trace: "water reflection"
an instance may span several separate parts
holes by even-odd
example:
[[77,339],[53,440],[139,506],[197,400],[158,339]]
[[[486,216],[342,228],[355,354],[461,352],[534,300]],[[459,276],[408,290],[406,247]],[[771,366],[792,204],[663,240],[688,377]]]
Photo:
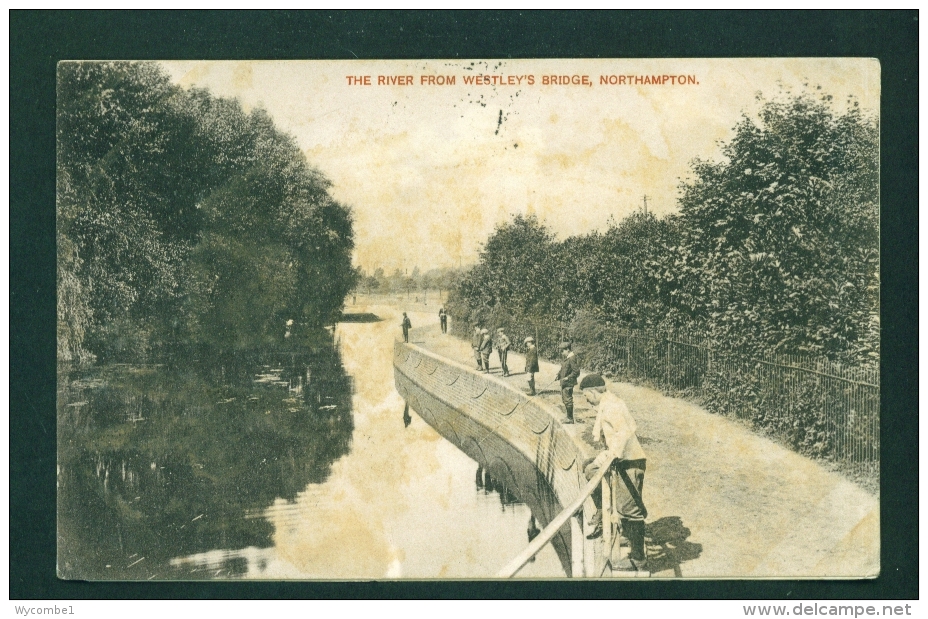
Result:
[[[459,412],[436,401],[433,410],[423,409],[424,414],[416,411],[424,420],[477,464],[474,486],[485,494],[496,493],[500,503],[500,509],[504,512],[511,506],[527,506],[531,512],[527,535],[529,542],[540,533],[536,520],[543,528],[560,513],[562,508],[552,488],[545,478],[526,457],[494,433],[490,433]],[[552,539],[551,543],[566,574],[570,574],[570,531],[568,523]]]
[[[530,509],[503,496],[506,512],[501,511],[499,495],[474,490],[476,460],[438,435],[428,423],[413,423],[414,410],[405,410],[403,426],[396,418],[404,403],[395,389],[392,359],[399,313],[388,307],[366,307],[387,319],[341,324],[334,334],[341,344],[312,350],[225,354],[194,350],[160,366],[110,366],[89,370],[62,369],[59,384],[59,534],[61,575],[73,578],[142,580],[235,578],[352,579],[403,578],[486,578],[524,549]],[[547,546],[520,576],[550,577],[564,574],[557,552]],[[500,463],[486,460],[493,485],[514,487]],[[427,324],[430,314],[411,314],[415,325]]]
[[[262,550],[272,546],[273,525],[263,518],[247,517],[281,500],[291,502],[309,485],[325,482],[334,461],[349,451],[352,437],[351,380],[343,369],[339,349],[330,344],[274,351],[192,354],[184,361],[158,366],[114,365],[88,369],[60,368],[58,401],[59,487],[58,527],[59,573],[66,578],[105,579],[208,578],[246,575],[249,564],[260,568]],[[218,548],[245,549],[237,551],[214,551]]]
[[409,427],[410,423],[411,425],[412,418],[409,413],[409,407],[407,403],[404,407],[403,416],[404,427]]
[[[529,544],[540,534],[541,530],[537,525],[534,515],[530,516],[530,517],[527,529],[527,540]],[[536,561],[534,556],[528,560],[531,562]]]

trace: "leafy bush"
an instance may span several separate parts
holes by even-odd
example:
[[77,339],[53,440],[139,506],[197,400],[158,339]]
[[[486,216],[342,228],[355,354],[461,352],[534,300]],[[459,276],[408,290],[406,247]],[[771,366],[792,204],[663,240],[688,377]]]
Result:
[[874,364],[878,356],[878,335],[873,322],[878,319],[878,224],[879,202],[878,161],[878,128],[875,120],[862,115],[853,104],[843,115],[832,111],[830,97],[805,94],[762,102],[757,122],[746,115],[735,128],[735,137],[722,148],[723,161],[693,163],[692,178],[681,184],[680,213],[674,218],[680,241],[671,248],[663,287],[670,306],[707,330],[717,340],[733,348],[749,348],[759,352],[823,355],[832,359]]
[[850,101],[845,112],[835,112],[830,96],[788,95],[760,103],[756,120],[745,115],[735,128],[735,136],[721,148],[722,161],[694,161],[690,176],[680,184],[679,214],[662,219],[638,212],[600,232],[560,240],[537,219],[518,215],[497,227],[486,242],[477,265],[454,287],[451,298],[455,317],[487,320],[497,304],[509,312],[568,324],[580,314],[592,314],[603,323],[626,329],[704,333],[723,349],[765,354],[797,354],[821,356],[850,365],[876,367],[879,358],[878,125]]

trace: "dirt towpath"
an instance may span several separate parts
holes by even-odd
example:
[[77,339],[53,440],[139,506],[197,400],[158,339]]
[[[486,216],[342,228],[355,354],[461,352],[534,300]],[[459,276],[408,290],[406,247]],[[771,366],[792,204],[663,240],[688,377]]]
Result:
[[[653,577],[770,578],[873,577],[879,574],[879,502],[875,497],[839,475],[750,431],[746,427],[683,400],[667,397],[654,390],[613,381],[608,388],[625,400],[638,423],[640,439],[649,459],[643,495],[648,508],[648,549]],[[441,333],[435,318],[420,313],[410,342],[476,368],[469,342]],[[552,383],[558,367],[543,361],[535,382],[543,398],[560,407],[559,387]],[[577,430],[589,439],[594,416],[579,393],[575,394]],[[528,391],[522,355],[510,353],[508,364],[512,375],[507,379],[514,387]],[[492,373],[500,375],[499,361],[495,352],[491,357]]]

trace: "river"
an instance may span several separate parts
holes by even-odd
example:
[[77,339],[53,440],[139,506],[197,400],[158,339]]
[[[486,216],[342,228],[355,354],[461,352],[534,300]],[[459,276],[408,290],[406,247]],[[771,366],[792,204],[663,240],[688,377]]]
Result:
[[[407,414],[393,383],[392,344],[399,335],[399,310],[386,304],[347,307],[353,321],[338,324],[329,344],[302,350],[189,360],[173,367],[116,365],[79,370],[63,368],[59,375],[58,572],[63,578],[145,580],[250,578],[259,579],[488,578],[526,546],[531,510],[519,500],[517,489],[498,488],[469,457],[438,434],[413,411]],[[563,561],[550,545],[520,572],[520,577],[564,577]],[[434,311],[409,313],[415,326],[438,321]]]

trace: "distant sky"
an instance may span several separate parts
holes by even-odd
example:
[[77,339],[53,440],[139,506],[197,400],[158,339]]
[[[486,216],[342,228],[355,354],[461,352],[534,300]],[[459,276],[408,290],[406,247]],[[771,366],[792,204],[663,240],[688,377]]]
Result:
[[[427,269],[475,262],[481,245],[496,225],[519,213],[537,215],[562,238],[606,227],[610,216],[618,221],[642,206],[642,196],[648,195],[648,209],[660,216],[676,210],[677,187],[693,158],[720,158],[718,141],[728,140],[742,113],[755,114],[759,106],[756,93],[772,98],[783,88],[797,92],[805,88],[831,94],[840,110],[851,94],[867,112],[879,113],[880,73],[878,61],[866,59],[682,60],[594,60],[414,61],[171,61],[162,63],[177,84],[207,88],[217,96],[238,98],[246,109],[265,107],[280,128],[293,134],[310,162],[333,181],[332,196],[353,208],[357,246],[354,264],[368,268]],[[692,75],[699,84],[599,85],[600,75],[633,76]],[[498,80],[534,75],[534,86],[524,77],[519,85],[468,85],[463,78],[472,75],[498,76]],[[542,85],[542,75],[588,75],[593,85]],[[377,85],[377,76],[413,75],[413,85]],[[420,85],[420,75],[455,76],[455,85]],[[347,76],[371,76],[372,86],[349,85]]]

